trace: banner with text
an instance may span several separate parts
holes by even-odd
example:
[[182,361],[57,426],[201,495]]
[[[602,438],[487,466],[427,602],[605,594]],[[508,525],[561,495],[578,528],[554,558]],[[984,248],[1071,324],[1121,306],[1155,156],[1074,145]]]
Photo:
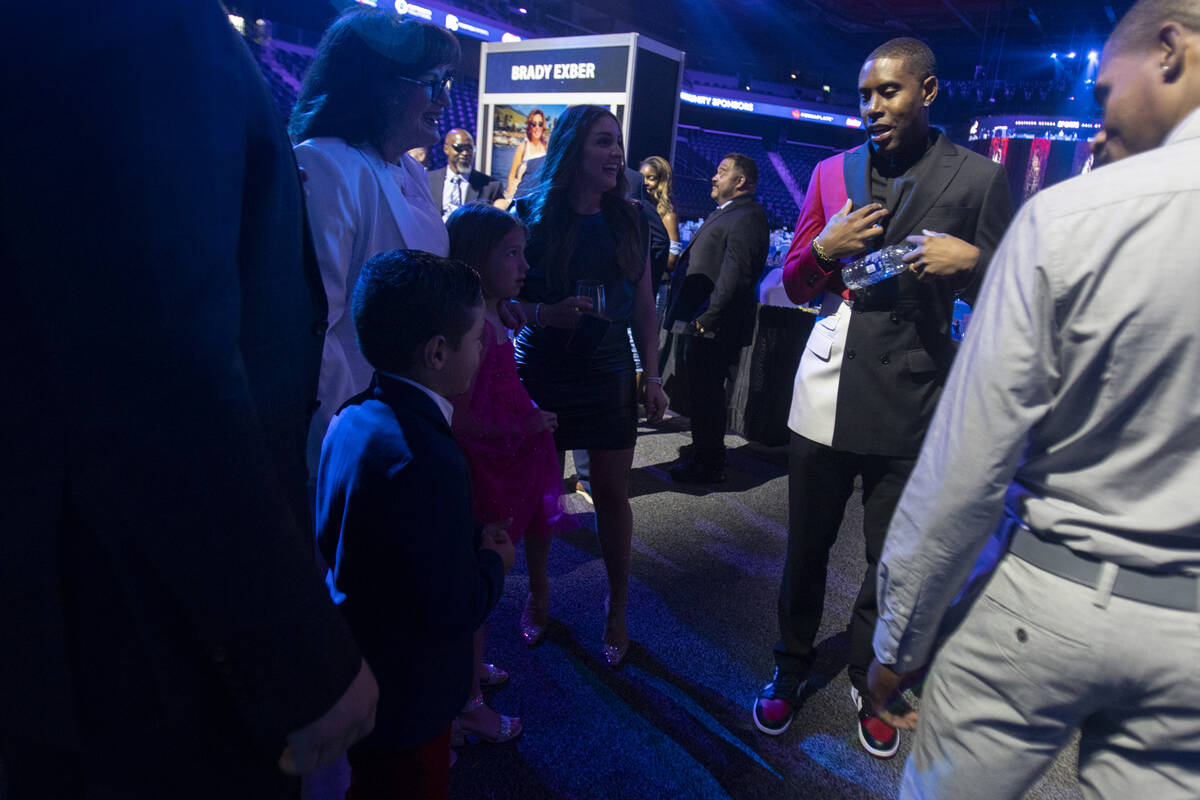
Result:
[[623,92],[626,87],[629,46],[601,47],[495,52],[488,52],[486,62],[485,91],[489,93],[604,92]]

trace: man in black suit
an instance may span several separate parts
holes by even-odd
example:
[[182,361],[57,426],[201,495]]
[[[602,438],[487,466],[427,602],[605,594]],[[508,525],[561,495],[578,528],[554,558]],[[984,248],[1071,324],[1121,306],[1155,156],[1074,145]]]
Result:
[[[1003,167],[954,144],[929,122],[929,108],[938,92],[934,54],[918,39],[900,38],[881,45],[865,60],[859,75],[860,109],[869,142],[820,162],[814,171],[784,268],[783,284],[793,302],[804,303],[824,293],[823,308],[808,340],[795,379],[790,415],[789,542],[778,604],[780,639],[774,648],[775,677],[761,689],[753,710],[754,723],[762,732],[777,736],[788,728],[816,654],[815,641],[823,611],[828,557],[857,477],[861,476],[867,566],[850,622],[849,678],[859,715],[859,741],[874,757],[891,758],[899,746],[899,733],[874,715],[865,698],[876,616],[876,567],[891,517],[916,458],[955,353],[949,332],[955,295],[973,299],[989,260],[1011,217],[1011,200]],[[916,246],[906,257],[911,270],[855,292],[842,283],[842,265],[870,251],[905,242]]]
[[432,197],[446,218],[459,206],[478,201],[490,203],[503,199],[503,184],[474,168],[475,144],[472,135],[464,129],[453,129],[447,133],[444,142],[444,151],[447,157],[447,167],[429,171],[428,175]]
[[[0,246],[11,338],[0,409],[6,422],[0,484],[0,757],[6,765],[9,799],[71,797],[274,798],[287,790],[280,765],[296,773],[330,762],[372,724],[375,682],[316,575],[303,448],[315,391],[325,305],[314,261],[306,261],[302,196],[288,141],[257,67],[218,3],[132,1],[65,16],[34,3],[8,10],[3,64],[10,95],[0,114],[8,163],[0,191],[4,218]],[[70,157],[79,135],[91,142],[86,170]]]
[[686,376],[693,441],[691,455],[670,471],[673,480],[692,483],[724,482],[725,453],[724,438],[727,426],[727,381],[733,377],[741,347],[751,341],[757,304],[755,286],[765,264],[769,245],[769,228],[765,211],[753,198],[758,178],[757,164],[747,156],[735,153],[723,157],[712,180],[712,196],[719,206],[692,237],[676,268],[677,278],[665,325],[676,337],[676,358]]

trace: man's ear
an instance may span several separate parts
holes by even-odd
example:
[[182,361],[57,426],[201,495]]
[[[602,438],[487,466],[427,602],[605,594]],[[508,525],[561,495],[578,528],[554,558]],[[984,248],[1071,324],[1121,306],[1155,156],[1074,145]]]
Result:
[[923,105],[928,108],[935,99],[938,93],[939,85],[937,77],[932,74],[924,79],[922,86]]
[[1176,22],[1168,21],[1159,29],[1157,44],[1161,59],[1161,68],[1164,80],[1168,83],[1173,83],[1183,74],[1188,44],[1186,33]]
[[448,352],[448,344],[444,336],[439,334],[429,338],[422,349],[421,358],[423,366],[435,371],[441,371],[445,365]]

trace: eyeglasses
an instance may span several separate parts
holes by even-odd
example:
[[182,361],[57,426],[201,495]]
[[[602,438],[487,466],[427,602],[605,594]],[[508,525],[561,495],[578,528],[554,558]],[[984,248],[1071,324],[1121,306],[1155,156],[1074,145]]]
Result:
[[456,153],[460,153],[474,150],[474,145],[470,143],[462,143],[458,144],[451,144],[450,146]]
[[537,122],[529,121],[527,124],[528,127],[542,128],[546,127],[544,122]]
[[454,79],[454,75],[446,75],[423,80],[405,77],[406,76],[397,76],[399,80],[409,83],[422,86],[428,89],[430,94],[430,102],[435,101],[444,95],[445,97],[449,98]]

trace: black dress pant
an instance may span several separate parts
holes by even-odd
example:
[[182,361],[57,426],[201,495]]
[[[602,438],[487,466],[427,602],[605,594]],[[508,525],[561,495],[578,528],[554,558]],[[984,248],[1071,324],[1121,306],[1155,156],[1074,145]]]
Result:
[[694,447],[693,458],[700,466],[717,469],[725,466],[725,450],[724,439],[727,427],[728,409],[727,381],[733,379],[740,350],[738,343],[721,337],[711,338],[690,335],[682,337],[686,364],[692,440]]
[[780,669],[807,676],[815,659],[815,640],[823,613],[829,552],[835,541],[857,475],[861,475],[867,566],[848,627],[850,638],[848,674],[855,687],[866,693],[866,672],[873,656],[872,641],[877,616],[876,597],[876,570],[892,515],[916,459],[841,452],[792,433],[789,457],[789,538],[778,608],[781,637],[775,648],[775,663]]

